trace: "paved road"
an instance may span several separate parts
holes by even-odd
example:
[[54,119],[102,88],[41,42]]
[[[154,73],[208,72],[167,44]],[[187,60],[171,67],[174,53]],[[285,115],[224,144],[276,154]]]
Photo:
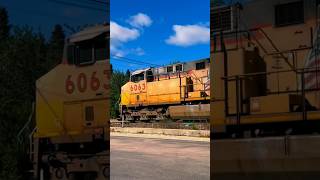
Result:
[[111,180],[209,180],[210,167],[209,150],[209,142],[204,142],[181,140],[154,139],[138,137],[125,137],[111,136]]

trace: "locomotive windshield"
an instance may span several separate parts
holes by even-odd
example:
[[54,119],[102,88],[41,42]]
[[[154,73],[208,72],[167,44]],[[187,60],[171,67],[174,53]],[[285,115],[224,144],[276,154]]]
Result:
[[96,61],[106,60],[107,58],[107,46],[105,41],[92,41],[86,42],[88,41],[84,42],[81,42],[73,45],[69,45],[68,48],[68,60],[69,64],[74,64],[79,65],[90,64]]
[[89,28],[79,32],[78,33],[73,35],[68,39],[67,50],[66,56],[69,64],[83,65],[87,65],[92,64],[96,61],[104,60],[108,59],[109,53],[108,55],[109,50],[107,38],[107,30],[106,26],[96,26],[98,27]]
[[142,73],[132,75],[131,77],[131,81],[134,82],[138,82],[142,80],[144,80],[144,72],[140,72]]
[[110,48],[107,48],[107,43],[104,41],[98,41],[100,42],[96,42],[94,46],[94,57],[96,61],[105,60],[106,60],[108,55],[107,54],[108,51],[106,51]]
[[77,46],[77,54],[78,56],[76,60],[77,64],[82,64],[89,63],[93,61],[92,55],[93,45],[92,47],[91,43],[82,43]]

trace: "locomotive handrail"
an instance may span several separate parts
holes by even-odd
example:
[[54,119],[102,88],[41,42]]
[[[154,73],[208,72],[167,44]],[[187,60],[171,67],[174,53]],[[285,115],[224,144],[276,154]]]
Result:
[[[239,49],[239,43],[238,34],[247,34],[247,35],[246,39],[250,42],[252,42],[251,38],[252,36],[254,40],[261,49],[263,50],[264,54],[268,56],[278,54],[280,55],[282,59],[284,59],[287,64],[289,65],[292,70],[295,70],[295,67],[289,62],[287,57],[284,56],[284,53],[302,50],[309,49],[313,48],[313,39],[312,28],[310,28],[310,37],[311,45],[307,47],[303,47],[289,50],[281,51],[280,50],[275,44],[266,32],[261,28],[250,28],[252,29],[244,30],[240,30],[228,32],[223,32],[223,35],[220,33],[216,33],[213,35],[214,43],[214,51],[217,52],[216,48],[216,39],[219,35],[221,39],[223,37],[221,36],[225,36],[235,34],[236,36],[236,48],[230,49],[228,49],[228,51],[232,50],[236,50]],[[276,52],[268,52],[263,46],[257,38],[253,35],[250,34],[253,32],[261,32],[263,35],[271,45],[272,47]],[[218,52],[222,52],[222,49],[219,51]]]
[[33,119],[33,117],[35,110],[35,104],[33,101],[32,106],[32,108],[30,114],[28,118],[28,120],[21,129],[18,133],[17,136],[19,143],[23,142],[22,141],[22,137],[21,139],[22,133],[23,133],[28,129],[30,132],[30,127],[29,127]]
[[[291,72],[295,71],[293,70],[280,70],[282,71],[277,71],[263,72],[251,73],[236,75],[229,76],[225,77],[221,77],[222,80],[224,80],[226,79],[231,81],[236,79],[236,77],[245,77],[243,78],[253,76],[266,75],[282,73]],[[298,74],[305,73],[313,73],[320,72],[320,68],[297,68],[295,72]],[[304,71],[304,70],[308,70],[309,71]]]
[[[270,75],[271,74],[278,73],[280,72],[262,72],[258,73],[252,73],[232,76],[220,78],[226,82],[232,81],[235,82],[236,90],[235,89],[236,105],[236,112],[237,113],[233,114],[226,113],[226,116],[236,116],[237,124],[240,125],[241,123],[241,117],[243,114],[243,100],[242,84],[242,80],[247,78],[251,76]],[[303,68],[299,69],[296,69],[296,73],[300,75],[301,81],[301,89],[298,89],[294,91],[279,91],[279,89],[276,93],[277,94],[301,93],[301,110],[302,120],[304,121],[308,119],[307,116],[307,111],[309,111],[307,108],[308,101],[306,97],[306,92],[312,92],[316,91],[319,92],[320,88],[320,87],[314,88],[307,88],[306,90],[305,83],[305,74],[312,73],[320,72],[320,68]],[[283,72],[291,72],[294,70],[287,70],[285,71],[280,71]],[[275,93],[271,93],[269,92],[266,94],[275,94]]]
[[[261,33],[265,36],[272,46],[276,51],[277,52],[281,55],[281,56],[291,68],[293,70],[296,68],[289,62],[287,57],[284,56],[282,52],[278,49],[274,43],[264,30],[262,28],[258,28],[258,31],[263,32]],[[259,41],[257,40],[256,40],[257,42]]]

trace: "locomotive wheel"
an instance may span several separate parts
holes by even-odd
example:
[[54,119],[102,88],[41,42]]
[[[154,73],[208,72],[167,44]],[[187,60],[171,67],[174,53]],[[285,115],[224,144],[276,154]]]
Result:
[[52,172],[52,176],[51,174],[52,178],[50,179],[59,180],[63,180],[68,179],[67,174],[65,169],[61,167],[57,168],[53,168]]

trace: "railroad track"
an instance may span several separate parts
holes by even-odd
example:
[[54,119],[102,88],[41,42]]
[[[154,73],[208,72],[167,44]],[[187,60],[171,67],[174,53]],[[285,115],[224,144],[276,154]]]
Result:
[[133,122],[124,121],[123,123],[120,121],[112,119],[111,122],[111,127],[125,127],[144,128],[150,128],[169,129],[181,129],[200,130],[209,130],[210,128],[210,124],[207,122],[198,123],[200,122],[193,123],[187,122],[144,122],[139,122],[131,123]]

